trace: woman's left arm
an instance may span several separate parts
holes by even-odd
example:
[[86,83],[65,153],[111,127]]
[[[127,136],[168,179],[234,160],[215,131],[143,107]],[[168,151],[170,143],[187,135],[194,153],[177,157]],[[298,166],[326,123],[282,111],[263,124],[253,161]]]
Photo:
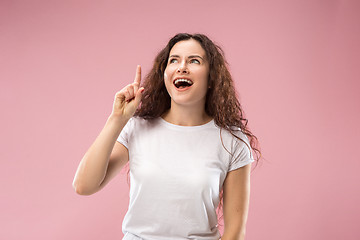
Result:
[[221,240],[245,240],[245,231],[247,218],[248,214],[250,194],[250,176],[251,164],[248,164],[240,168],[229,172],[224,182],[223,191],[223,204],[224,226],[224,234],[221,238]]

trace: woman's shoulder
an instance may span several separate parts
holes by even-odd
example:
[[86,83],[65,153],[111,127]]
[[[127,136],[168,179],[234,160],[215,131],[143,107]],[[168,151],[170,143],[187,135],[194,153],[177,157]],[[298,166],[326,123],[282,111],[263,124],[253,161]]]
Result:
[[147,119],[142,117],[136,116],[134,116],[128,121],[129,125],[130,125],[135,128],[149,128],[153,127],[159,123],[159,118]]
[[[231,126],[233,127],[229,127],[229,129],[221,128],[221,132],[222,138],[226,139],[234,143],[236,143],[234,142],[240,143],[244,141],[247,143],[249,143],[249,140],[247,136],[241,128],[237,126]],[[241,141],[242,139],[243,141]]]

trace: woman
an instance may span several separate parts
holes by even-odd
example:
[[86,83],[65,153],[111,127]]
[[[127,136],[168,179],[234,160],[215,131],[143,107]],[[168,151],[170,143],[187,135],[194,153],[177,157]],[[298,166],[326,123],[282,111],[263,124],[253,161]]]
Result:
[[[246,127],[247,121],[243,116],[241,106],[236,97],[232,79],[226,65],[222,50],[203,34],[177,34],[157,56],[152,69],[145,79],[144,87],[140,87],[141,75],[141,67],[137,67],[135,81],[116,93],[112,112],[108,119],[104,128],[81,161],[76,174],[73,185],[77,193],[84,195],[92,194],[102,189],[129,161],[131,183],[129,208],[123,222],[124,239],[192,239],[223,240],[244,239],[249,202],[250,188],[250,174],[251,164],[254,160],[251,149],[261,153],[254,146],[256,138]],[[224,234],[220,237],[216,210],[223,198]]]

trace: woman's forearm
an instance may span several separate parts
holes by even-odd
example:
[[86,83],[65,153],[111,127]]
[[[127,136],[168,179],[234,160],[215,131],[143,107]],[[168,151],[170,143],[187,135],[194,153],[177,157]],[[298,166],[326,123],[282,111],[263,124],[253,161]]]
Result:
[[221,240],[245,240],[245,232],[243,231],[242,230],[240,234],[234,233],[228,233],[230,232],[226,233],[226,231],[220,239]]
[[76,192],[83,195],[88,195],[93,193],[97,191],[106,174],[107,169],[109,161],[109,158],[115,143],[121,131],[125,125],[127,121],[127,119],[111,116],[108,118],[104,127],[94,142],[85,154],[81,161],[79,165],[73,182],[73,186]]

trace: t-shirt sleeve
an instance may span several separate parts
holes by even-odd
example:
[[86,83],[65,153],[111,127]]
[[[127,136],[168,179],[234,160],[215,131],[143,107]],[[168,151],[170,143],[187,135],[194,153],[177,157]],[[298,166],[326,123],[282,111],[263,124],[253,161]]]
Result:
[[133,123],[134,119],[132,118],[131,117],[124,127],[121,132],[117,139],[117,141],[123,145],[127,148],[128,148],[128,146],[129,138]]
[[233,153],[231,159],[231,160],[228,171],[236,170],[237,169],[253,162],[254,162],[252,151],[247,136],[239,130],[240,133],[236,135],[239,137],[247,143],[247,146],[245,143],[238,139],[234,137],[233,146]]

